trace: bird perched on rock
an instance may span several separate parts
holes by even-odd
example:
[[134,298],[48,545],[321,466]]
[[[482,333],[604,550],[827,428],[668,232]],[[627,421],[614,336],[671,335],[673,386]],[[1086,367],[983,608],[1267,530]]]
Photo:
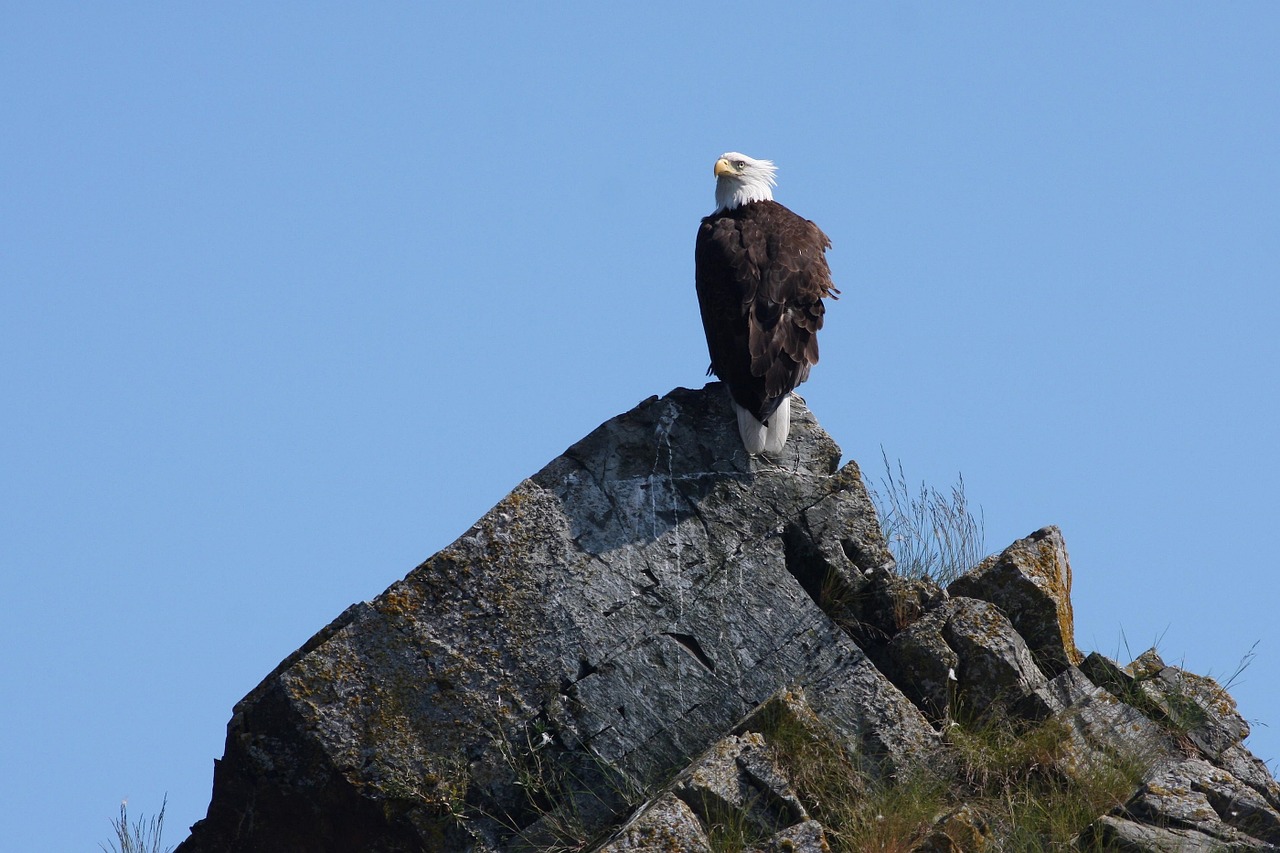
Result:
[[817,332],[823,327],[825,297],[837,295],[825,256],[831,240],[813,223],[773,200],[776,168],[772,162],[730,151],[715,161],[716,211],[701,220],[695,248],[696,288],[711,361],[709,372],[728,384],[743,443],[749,453],[778,453],[786,443],[790,422],[790,396],[793,389],[808,378],[810,367],[819,361]]

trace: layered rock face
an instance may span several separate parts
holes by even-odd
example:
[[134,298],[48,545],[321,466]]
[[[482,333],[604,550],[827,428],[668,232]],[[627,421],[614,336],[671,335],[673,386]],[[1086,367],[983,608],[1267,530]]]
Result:
[[[1094,849],[1280,849],[1280,787],[1239,743],[1248,730],[1218,685],[1149,658],[1126,668],[1076,649],[1071,633],[1070,570],[1061,536],[1051,527],[1019,542],[945,589],[898,577],[858,471],[797,399],[790,441],[777,459],[746,455],[721,385],[651,399],[600,427],[514,490],[466,533],[371,602],[354,605],[289,657],[235,708],[209,811],[178,851],[322,851],[711,850],[709,829],[729,823],[749,828],[750,850],[828,850],[826,831],[799,796],[770,741],[781,725],[818,732],[852,757],[867,780],[894,779],[935,760],[944,731],[958,713],[980,716],[991,708],[1027,721],[1061,719],[1073,746],[1061,759],[1081,773],[1095,754],[1142,749],[1149,767],[1131,802],[1096,821],[1079,839]],[[923,842],[943,850],[956,815],[950,815]]]

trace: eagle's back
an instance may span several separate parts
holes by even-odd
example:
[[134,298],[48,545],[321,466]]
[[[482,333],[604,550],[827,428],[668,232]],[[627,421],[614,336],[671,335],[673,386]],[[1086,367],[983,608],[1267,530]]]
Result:
[[735,400],[764,423],[788,393],[807,378],[810,366],[818,362],[817,332],[823,327],[824,297],[837,295],[824,254],[831,241],[815,224],[774,201],[758,201],[703,218],[698,234],[695,252],[697,294],[711,358],[711,372],[727,383]]

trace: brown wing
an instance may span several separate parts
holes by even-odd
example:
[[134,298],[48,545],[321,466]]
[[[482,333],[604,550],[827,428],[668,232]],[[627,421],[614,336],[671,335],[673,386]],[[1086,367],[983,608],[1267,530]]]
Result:
[[822,328],[824,312],[823,298],[837,294],[824,255],[831,242],[816,225],[775,202],[758,202],[705,218],[700,228],[695,254],[698,295],[711,358],[711,371],[728,384],[735,400],[764,421],[792,389],[807,379],[810,366],[818,361],[817,331]]

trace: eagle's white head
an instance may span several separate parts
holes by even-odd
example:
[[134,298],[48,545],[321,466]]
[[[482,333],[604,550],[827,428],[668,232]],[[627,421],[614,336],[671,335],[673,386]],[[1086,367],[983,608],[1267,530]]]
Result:
[[736,152],[727,152],[715,162],[714,173],[717,179],[716,194],[717,211],[733,209],[747,203],[772,199],[772,187],[776,185],[775,175],[776,168],[772,161],[755,159]]

